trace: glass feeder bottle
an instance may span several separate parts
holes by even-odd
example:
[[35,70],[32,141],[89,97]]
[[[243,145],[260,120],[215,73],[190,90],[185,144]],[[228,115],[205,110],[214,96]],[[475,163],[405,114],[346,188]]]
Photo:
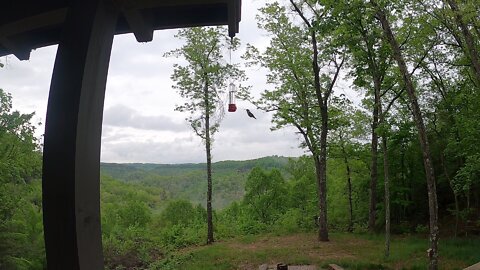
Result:
[[235,112],[237,108],[235,103],[236,99],[236,92],[237,90],[235,85],[232,81],[229,85],[229,100],[228,111],[231,112]]

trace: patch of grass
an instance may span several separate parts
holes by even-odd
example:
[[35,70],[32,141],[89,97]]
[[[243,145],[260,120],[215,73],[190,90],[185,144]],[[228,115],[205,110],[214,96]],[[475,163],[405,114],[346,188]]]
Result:
[[225,250],[223,250],[221,245],[214,245],[212,246],[204,247],[190,252],[184,253],[175,254],[161,261],[156,265],[151,268],[156,269],[154,270],[160,269],[164,270],[177,269],[189,269],[196,270],[194,269],[217,270],[215,269],[221,270],[234,269],[234,266],[231,262],[229,257],[225,255]]
[[[270,264],[283,263],[297,265],[311,264],[320,266],[324,266],[330,263],[335,263],[347,269],[370,269],[374,270],[383,269],[425,269],[428,263],[426,253],[428,246],[428,239],[414,236],[397,236],[392,239],[391,255],[388,259],[384,258],[384,246],[383,237],[376,235],[360,235],[336,233],[332,234],[330,242],[318,242],[314,233],[303,233],[294,235],[280,236],[250,236],[233,239],[207,246],[191,249],[181,260],[177,260],[175,269],[257,269],[259,265],[266,263]],[[480,260],[478,252],[480,248],[479,239],[446,239],[440,242],[440,269],[461,269]]]
[[244,244],[250,244],[258,240],[258,236],[254,235],[243,235],[245,236],[240,236],[236,238],[237,241]]
[[404,237],[396,238],[396,237],[392,239],[390,251],[390,255],[388,259],[384,260],[392,263],[399,262],[404,262],[412,266],[419,264],[423,265],[423,269],[427,264],[427,250],[429,246],[427,239],[412,238],[408,238]]
[[470,265],[480,262],[480,237],[475,237],[466,239],[461,238],[453,239],[454,238],[449,239],[441,240],[439,245],[440,255],[441,258],[454,259],[458,260],[463,261]]

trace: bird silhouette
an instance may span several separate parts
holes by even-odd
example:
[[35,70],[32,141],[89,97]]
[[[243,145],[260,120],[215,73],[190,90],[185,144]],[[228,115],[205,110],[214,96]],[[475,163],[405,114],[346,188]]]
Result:
[[253,115],[252,111],[251,113],[249,109],[246,109],[247,115],[252,118],[256,119],[257,118]]

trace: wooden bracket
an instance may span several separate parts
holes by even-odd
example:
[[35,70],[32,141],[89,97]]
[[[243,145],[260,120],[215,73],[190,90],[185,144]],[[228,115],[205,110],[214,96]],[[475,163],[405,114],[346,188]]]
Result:
[[120,9],[126,20],[131,30],[135,36],[138,42],[149,42],[153,40],[153,34],[154,30],[150,18],[143,14],[139,9],[135,7],[133,1],[123,0],[113,0],[114,4]]
[[153,40],[153,33],[154,31],[153,26],[145,16],[142,16],[142,13],[138,10],[122,10],[123,14],[125,17],[129,25],[131,30],[134,34],[138,42],[149,42]]
[[6,37],[0,36],[0,44],[7,49],[13,54],[20,60],[29,60],[31,50],[29,49],[24,48],[18,43]]

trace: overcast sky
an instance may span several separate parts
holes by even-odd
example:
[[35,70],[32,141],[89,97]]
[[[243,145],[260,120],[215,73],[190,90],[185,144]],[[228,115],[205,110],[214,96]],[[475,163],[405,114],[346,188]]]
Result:
[[[185,121],[186,114],[174,111],[175,105],[183,102],[172,86],[170,76],[173,71],[173,64],[178,59],[162,57],[164,53],[178,47],[182,44],[173,37],[177,30],[155,31],[154,41],[147,43],[138,43],[132,34],[116,36],[114,41],[107,83],[103,127],[101,161],[107,162],[181,163],[205,161],[204,146]],[[271,131],[270,115],[254,109],[254,105],[239,101],[237,105],[239,109],[234,113],[226,113],[213,145],[213,160],[243,160],[271,155],[298,156],[305,152],[298,148],[300,141],[293,128],[289,128],[278,131]],[[29,61],[19,61],[13,56],[0,60],[7,65],[0,71],[0,87],[13,95],[14,109],[24,113],[37,112],[34,121],[44,123],[45,119],[49,87],[56,51],[56,46],[34,50]],[[238,36],[242,43],[242,50],[234,53],[234,60],[238,62],[245,44],[250,43],[258,47],[263,48],[268,45],[269,40],[267,35],[257,28],[255,18],[258,8],[266,2],[262,0],[243,0],[242,5],[242,19]],[[258,96],[261,91],[265,89],[265,70],[255,69],[247,69],[253,96]],[[249,108],[256,115],[257,120],[247,117],[244,108]],[[38,135],[43,134],[44,126],[38,126]]]

